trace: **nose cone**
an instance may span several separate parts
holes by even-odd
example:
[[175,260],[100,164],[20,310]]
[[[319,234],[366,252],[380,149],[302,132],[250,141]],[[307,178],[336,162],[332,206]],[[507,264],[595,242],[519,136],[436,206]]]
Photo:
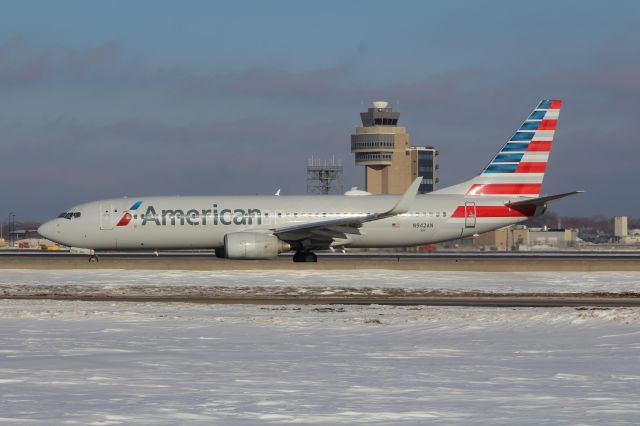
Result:
[[53,220],[45,223],[41,225],[38,229],[38,233],[43,237],[52,241],[54,241],[55,233],[55,225]]

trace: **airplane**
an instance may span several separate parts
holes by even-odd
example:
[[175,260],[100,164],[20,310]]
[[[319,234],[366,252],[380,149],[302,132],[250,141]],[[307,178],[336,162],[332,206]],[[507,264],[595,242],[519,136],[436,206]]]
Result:
[[539,196],[562,104],[562,100],[542,100],[480,174],[467,181],[426,194],[416,194],[423,177],[417,177],[403,195],[374,195],[358,190],[347,191],[345,195],[291,196],[277,194],[266,196],[220,196],[146,197],[107,199],[75,206],[39,227],[38,232],[44,237],[61,244],[90,250],[90,261],[97,261],[96,250],[151,250],[214,249],[216,256],[231,259],[270,259],[283,252],[294,251],[293,262],[317,262],[315,251],[328,249],[405,247],[437,243],[471,236],[508,226],[545,213],[548,202],[582,192],[576,191],[548,196]]

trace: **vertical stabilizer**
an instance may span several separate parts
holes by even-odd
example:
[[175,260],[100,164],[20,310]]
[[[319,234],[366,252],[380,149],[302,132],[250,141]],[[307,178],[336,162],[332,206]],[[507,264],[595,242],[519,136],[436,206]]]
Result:
[[562,100],[543,100],[539,104],[481,174],[466,182],[436,191],[436,193],[445,193],[456,194],[536,197],[540,195],[542,185],[562,103]]

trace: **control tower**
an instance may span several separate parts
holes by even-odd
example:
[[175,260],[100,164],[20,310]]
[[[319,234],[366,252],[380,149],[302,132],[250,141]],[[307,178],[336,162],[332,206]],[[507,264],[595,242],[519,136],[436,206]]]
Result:
[[375,101],[367,111],[360,114],[362,126],[356,128],[356,133],[351,135],[351,150],[355,155],[355,164],[365,166],[365,181],[366,191],[375,194],[402,194],[417,176],[423,176],[423,183],[420,189],[422,193],[433,191],[437,180],[435,176],[436,165],[434,160],[438,152],[432,147],[410,147],[410,137],[405,127],[397,126],[401,113],[393,111],[388,102],[382,101]]

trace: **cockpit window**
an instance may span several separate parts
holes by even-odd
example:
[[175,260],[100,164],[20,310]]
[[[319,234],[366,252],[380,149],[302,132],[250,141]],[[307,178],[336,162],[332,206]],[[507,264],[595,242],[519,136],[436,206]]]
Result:
[[73,218],[78,218],[82,215],[81,214],[80,212],[64,212],[58,215],[59,218],[64,218],[68,220],[70,220]]

